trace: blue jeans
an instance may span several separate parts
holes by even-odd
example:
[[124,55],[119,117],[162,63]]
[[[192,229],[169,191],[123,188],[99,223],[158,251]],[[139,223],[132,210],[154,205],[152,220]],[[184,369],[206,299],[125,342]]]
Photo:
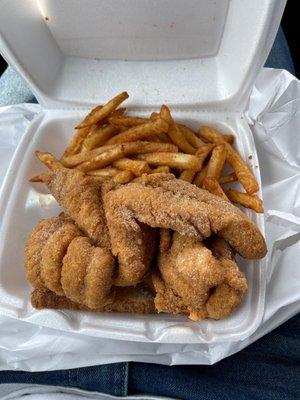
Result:
[[[300,316],[298,315],[237,354],[227,358],[212,366],[178,366],[170,367],[161,365],[141,363],[119,363],[107,365],[56,371],[35,373],[16,371],[0,371],[0,383],[25,383],[75,387],[120,396],[146,393],[190,400],[210,400],[231,399],[246,400],[251,399],[290,400],[300,398]],[[9,69],[0,81],[0,104],[8,104],[33,101],[33,96],[22,80]],[[277,68],[282,68],[294,73],[294,68],[283,32],[279,30],[276,40],[267,62],[266,66]]]

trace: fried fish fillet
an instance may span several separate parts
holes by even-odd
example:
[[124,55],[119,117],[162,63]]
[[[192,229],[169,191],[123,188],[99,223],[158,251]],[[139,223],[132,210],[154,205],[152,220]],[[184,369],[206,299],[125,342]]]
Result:
[[[115,295],[113,300],[111,303],[107,304],[100,308],[92,311],[111,312],[131,313],[144,314],[148,314],[155,313],[154,300],[150,292],[146,290],[143,286],[140,285],[135,287],[117,288],[115,291]],[[91,310],[87,307],[72,301],[64,296],[59,296],[46,288],[39,288],[32,291],[31,300],[32,306],[37,309],[42,309],[46,308],[55,309],[60,309],[83,310],[87,311]]]
[[[257,226],[244,214],[236,207],[223,199],[180,179],[176,179],[172,174],[154,174],[145,175],[133,182],[123,186],[105,190],[103,195],[107,222],[111,238],[112,252],[119,255],[120,249],[124,247],[121,243],[132,243],[136,240],[137,220],[152,227],[169,228],[185,236],[199,240],[205,239],[215,232],[222,237],[243,257],[253,259],[264,257],[266,253],[266,246],[265,241]],[[132,240],[127,239],[131,236]]]
[[[60,281],[60,268],[65,253],[65,249],[76,235],[80,236],[80,230],[76,228],[74,224],[70,225],[68,220],[63,215],[62,217],[58,217],[41,220],[38,225],[34,227],[27,241],[25,248],[25,263],[26,277],[33,287],[44,287],[47,277],[42,269],[44,268],[53,274],[49,276],[52,282],[49,282],[49,288],[58,294],[62,294],[62,291]],[[63,228],[63,241],[55,242],[55,249],[52,251],[48,244],[53,242],[53,237],[59,237],[61,240],[60,234]],[[43,251],[47,252],[50,248],[50,255],[46,257],[49,263],[45,264],[43,260]],[[67,235],[66,232],[70,226],[72,233],[69,231]],[[58,250],[56,246],[61,246]],[[58,271],[57,270],[57,265],[59,266]]]
[[[175,233],[173,237],[173,242],[170,250],[161,254],[158,261],[159,273],[153,274],[153,282],[156,290],[155,305],[159,312],[179,313],[188,314],[190,319],[200,320],[208,317],[218,319],[228,316],[241,302],[243,293],[248,289],[244,274],[238,269],[229,246],[223,239],[214,239],[211,244],[212,251],[202,243],[194,239],[184,237]],[[220,253],[214,251],[214,247],[219,247]]]
[[110,248],[110,240],[105,218],[101,195],[101,189],[99,184],[96,180],[80,171],[73,169],[61,168],[59,169],[49,170],[41,175],[43,181],[47,186],[59,204],[64,210],[76,223],[81,230],[92,240],[93,244],[106,248]]
[[210,318],[217,319],[225,318],[231,314],[233,310],[241,304],[243,297],[243,295],[248,289],[246,278],[243,272],[239,270],[234,258],[234,253],[226,241],[217,237],[215,237],[206,244],[211,250],[213,255],[220,261],[224,270],[225,280],[222,284],[218,285],[210,296],[206,304],[207,313]]
[[[103,248],[110,249],[111,243],[102,202],[100,184],[92,178],[79,171],[65,168],[50,170],[50,171],[41,175],[44,182],[48,187],[50,191],[64,210],[76,223],[84,233],[87,236],[91,239],[92,243]],[[134,231],[135,235],[135,240],[131,240],[129,236],[126,236],[128,240],[126,243],[120,243],[119,251],[113,255],[118,256],[119,266],[118,271],[115,276],[115,285],[120,286],[126,286],[135,285],[142,281],[144,276],[148,272],[150,264],[154,254],[156,243],[156,236],[154,230],[142,223],[136,222]],[[119,227],[120,232],[123,227]]]
[[70,219],[60,216],[59,217],[42,220],[33,230],[27,242],[25,252],[25,268],[28,281],[36,288],[47,288],[57,295],[64,296],[91,309],[98,309],[113,302],[114,294],[112,288],[113,273],[115,266],[114,259],[109,249],[94,246],[91,242]]

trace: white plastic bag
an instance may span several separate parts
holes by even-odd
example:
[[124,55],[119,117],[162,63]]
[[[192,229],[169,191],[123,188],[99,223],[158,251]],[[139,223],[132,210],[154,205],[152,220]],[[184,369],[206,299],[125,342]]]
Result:
[[[300,136],[296,134],[300,131],[300,82],[286,71],[267,69],[263,69],[259,75],[252,93],[246,115],[253,129],[260,160],[266,213],[266,232],[268,248],[268,282],[263,322],[254,334],[244,341],[208,344],[160,344],[107,340],[59,331],[0,316],[0,369],[19,369],[31,371],[71,368],[122,361],[141,361],[172,365],[179,364],[212,364],[242,349],[297,313],[300,308],[300,272],[295,263],[300,257],[300,209],[299,205],[300,161]],[[9,161],[18,142],[29,123],[39,110],[39,105],[23,105],[0,108],[0,179],[3,179],[3,173],[7,168]]]

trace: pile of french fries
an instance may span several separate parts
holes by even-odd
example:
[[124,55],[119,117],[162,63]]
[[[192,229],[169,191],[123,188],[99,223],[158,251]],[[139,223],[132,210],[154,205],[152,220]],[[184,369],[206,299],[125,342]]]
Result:
[[[123,92],[104,105],[95,107],[76,128],[75,133],[58,163],[68,168],[75,168],[102,181],[111,179],[119,183],[126,183],[143,174],[162,173],[172,172],[176,177],[192,183],[228,201],[239,204],[258,213],[263,212],[263,204],[261,199],[255,194],[259,189],[256,179],[246,163],[235,150],[232,146],[234,135],[223,135],[210,127],[201,127],[197,132],[175,121],[166,105],[162,106],[159,113],[154,112],[147,118],[125,115],[126,108],[118,108],[128,97],[127,92]],[[239,182],[244,190],[238,191],[225,187],[231,182]],[[38,152],[37,155],[50,163],[55,161],[46,153]],[[231,167],[232,172],[224,175],[224,167],[226,163]],[[41,180],[38,176],[31,179],[33,181]]]

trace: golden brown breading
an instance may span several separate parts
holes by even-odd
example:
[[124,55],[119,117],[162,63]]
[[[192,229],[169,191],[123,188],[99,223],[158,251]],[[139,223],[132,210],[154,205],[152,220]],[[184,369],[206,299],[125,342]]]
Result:
[[70,244],[64,257],[61,278],[61,282],[64,293],[66,297],[75,302],[86,305],[89,309],[96,309],[100,308],[104,305],[111,303],[113,296],[111,292],[112,282],[112,277],[115,265],[113,257],[108,249],[93,246],[87,237],[76,237]]
[[149,269],[156,247],[156,233],[150,226],[134,221],[129,230],[126,224],[122,224],[117,221],[112,221],[109,231],[110,235],[112,252],[114,256],[118,257],[119,265],[114,281],[114,285],[119,286],[133,286],[142,281]]
[[59,204],[64,210],[76,223],[83,232],[91,239],[93,243],[101,247],[110,248],[110,241],[103,208],[101,194],[101,189],[99,183],[92,177],[86,175],[80,171],[73,169],[61,168],[47,171],[41,175],[43,181],[47,186]]
[[238,268],[234,260],[232,251],[229,246],[223,239],[217,238],[210,241],[213,252],[202,243],[193,239],[184,237],[175,232],[173,236],[172,246],[169,252],[161,253],[158,262],[160,274],[153,274],[153,282],[156,290],[155,305],[158,312],[187,313],[192,320],[199,320],[207,317],[218,319],[228,316],[241,302],[243,293],[247,290],[247,283],[244,275]]
[[51,234],[41,251],[40,270],[42,280],[45,286],[54,292],[59,295],[63,295],[64,293],[61,283],[61,279],[63,260],[70,243],[78,236],[82,235],[78,227],[71,222],[66,220],[58,229]]
[[240,305],[242,301],[242,293],[236,290],[229,285],[224,283],[218,286],[217,286],[213,294],[209,298],[206,304],[207,313],[210,318],[218,320],[224,318],[228,316],[232,313],[234,309]]
[[42,251],[51,235],[65,223],[64,219],[55,217],[49,219],[41,220],[38,225],[34,227],[26,243],[25,250],[25,258],[26,274],[26,278],[33,287],[43,287],[44,283],[41,272],[41,257]]
[[[188,308],[186,303],[183,298],[179,296],[174,292],[170,286],[166,285],[159,274],[153,271],[152,278],[153,284],[155,288],[156,293],[154,303],[155,303],[155,307],[158,312],[163,312],[175,314],[189,314]],[[204,312],[198,319],[202,319],[206,317],[206,312]]]
[[[92,311],[109,312],[122,312],[126,313],[149,314],[155,312],[153,297],[150,293],[141,286],[136,286],[138,287],[120,288],[116,289],[115,297],[112,302],[97,310]],[[55,309],[62,309],[81,310],[90,311],[87,307],[81,305],[70,300],[64,296],[59,296],[47,289],[39,288],[32,291],[31,300],[32,306],[37,309],[42,309],[46,308]]]
[[246,280],[245,275],[242,271],[240,271],[235,261],[233,249],[230,246],[224,239],[215,236],[212,238],[210,238],[206,245],[212,252],[215,257],[222,262],[223,269],[225,270],[226,280],[229,285],[242,293],[246,292],[248,288]]
[[89,238],[82,236],[83,234],[70,219],[66,219],[63,215],[58,217],[41,221],[31,234],[26,248],[25,259],[25,267],[28,279],[34,287],[43,287],[48,289],[59,295],[63,295],[67,297],[71,300],[79,303],[91,309],[97,309],[112,302],[115,293],[111,289],[113,281],[113,275],[115,264],[111,253],[109,249],[93,246]]
[[266,253],[266,247],[264,239],[256,225],[236,207],[228,202],[192,184],[176,178],[170,174],[153,174],[144,175],[136,181],[120,187],[113,188],[109,191],[104,191],[104,202],[108,226],[112,240],[113,253],[116,251],[116,244],[113,238],[117,236],[115,231],[118,226],[123,235],[135,234],[137,220],[153,227],[170,228],[185,236],[202,240],[217,232],[221,236],[230,243],[233,248],[245,258],[262,258]]
[[234,259],[234,255],[232,250],[226,241],[215,236],[207,244],[216,258],[219,259],[224,270],[225,280],[222,284],[216,287],[214,292],[210,296],[206,304],[207,313],[210,318],[217,319],[225,318],[231,314],[235,308],[241,304],[244,293],[247,291],[248,287],[245,275],[242,271],[240,271]]
[[[203,243],[195,239],[182,236],[174,232],[171,249],[167,252],[160,254],[158,261],[159,271],[166,288],[171,290],[174,295],[180,298],[180,309],[184,303],[186,307],[186,311],[190,314],[190,319],[204,319],[207,315],[205,304],[208,298],[210,289],[220,284],[224,281],[224,275],[221,263],[213,256],[211,251],[204,246]],[[174,312],[174,305],[175,301],[174,296],[168,297],[164,294],[166,302],[163,309],[158,308],[162,303],[162,299],[156,297],[155,304],[158,311],[168,311]]]
[[[110,238],[103,209],[100,185],[92,178],[79,171],[60,168],[48,172],[42,175],[43,180],[46,184],[58,202],[88,237],[98,246],[111,249]],[[155,232],[149,226],[136,222],[134,233],[133,232],[134,240],[127,234],[121,235],[122,226],[117,226],[115,236],[113,230],[111,233],[115,239],[114,243],[117,243],[117,248],[113,246],[113,254],[118,257],[119,265],[114,284],[118,286],[126,286],[135,285],[142,281],[144,276],[148,271],[154,254],[156,242]],[[50,287],[56,294],[62,294]],[[122,237],[127,239],[122,241]]]

